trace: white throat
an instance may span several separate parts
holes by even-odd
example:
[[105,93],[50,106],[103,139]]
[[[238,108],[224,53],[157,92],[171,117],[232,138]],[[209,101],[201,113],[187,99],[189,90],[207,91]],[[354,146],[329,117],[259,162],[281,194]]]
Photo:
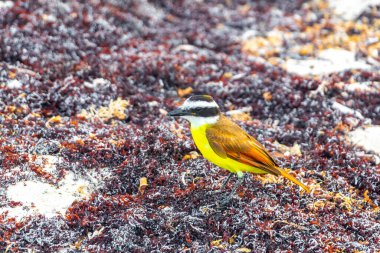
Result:
[[217,116],[206,117],[190,116],[183,116],[181,117],[189,121],[191,125],[191,128],[198,128],[204,125],[211,125],[215,124],[218,120],[219,119],[219,115],[215,115]]

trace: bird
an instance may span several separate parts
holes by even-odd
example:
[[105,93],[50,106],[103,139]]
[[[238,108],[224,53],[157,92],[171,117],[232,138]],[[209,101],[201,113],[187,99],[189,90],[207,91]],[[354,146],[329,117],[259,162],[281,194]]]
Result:
[[263,145],[239,126],[221,112],[218,105],[210,95],[193,95],[185,100],[183,104],[167,114],[170,116],[183,118],[190,122],[190,129],[194,142],[199,150],[206,159],[223,169],[227,170],[231,173],[223,184],[222,189],[226,186],[232,175],[237,174],[238,180],[228,199],[231,198],[243,181],[244,173],[259,174],[272,174],[276,176],[282,176],[299,186],[308,193],[310,193],[310,188],[302,183],[279,166]]

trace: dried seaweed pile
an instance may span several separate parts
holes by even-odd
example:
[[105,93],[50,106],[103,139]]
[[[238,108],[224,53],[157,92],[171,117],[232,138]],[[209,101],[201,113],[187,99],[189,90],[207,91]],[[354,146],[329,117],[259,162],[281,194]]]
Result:
[[[314,252],[331,251],[380,251],[380,167],[375,158],[347,141],[346,132],[371,123],[380,124],[379,68],[380,56],[380,18],[376,7],[368,8],[353,21],[343,21],[336,18],[326,2],[316,1],[306,3],[278,1],[249,3],[238,1],[111,1],[64,2],[52,1],[6,1],[0,4],[0,203],[0,251],[83,252],[115,251],[126,252],[171,252],[189,249],[199,252],[211,250],[220,251],[256,252],[281,250]],[[190,94],[211,94],[225,112],[267,147],[284,167],[292,168],[298,177],[313,189],[312,195],[304,194],[295,186],[282,179],[269,176],[247,176],[244,184],[230,203],[223,207],[216,205],[234,185],[234,178],[223,192],[219,190],[228,173],[210,164],[197,154],[186,123],[167,117],[166,113]],[[313,76],[292,73],[286,59],[301,61],[318,57],[321,51],[336,47],[355,52],[358,69],[347,69]],[[33,182],[64,195],[70,176],[75,202],[59,211],[42,201],[40,205],[29,198],[29,206],[17,196],[13,197],[9,189],[21,182],[25,182],[24,190],[32,189]],[[368,90],[346,89],[355,83],[368,83]]]

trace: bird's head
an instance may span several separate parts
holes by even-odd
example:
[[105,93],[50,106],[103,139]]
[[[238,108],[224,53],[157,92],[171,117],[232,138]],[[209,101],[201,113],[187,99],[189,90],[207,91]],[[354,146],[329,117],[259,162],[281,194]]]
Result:
[[220,110],[219,107],[212,97],[208,95],[195,95],[188,98],[181,106],[170,112],[169,111],[169,116],[178,116],[184,118],[190,122],[192,127],[198,127],[205,124],[215,124],[219,118],[220,114]]

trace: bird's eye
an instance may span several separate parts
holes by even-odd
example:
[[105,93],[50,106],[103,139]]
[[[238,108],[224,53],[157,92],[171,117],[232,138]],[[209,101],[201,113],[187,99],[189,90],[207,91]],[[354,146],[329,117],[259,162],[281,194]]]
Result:
[[191,110],[193,114],[194,115],[202,117],[208,117],[217,115],[219,113],[219,109],[216,107],[196,107],[198,108],[194,108]]

